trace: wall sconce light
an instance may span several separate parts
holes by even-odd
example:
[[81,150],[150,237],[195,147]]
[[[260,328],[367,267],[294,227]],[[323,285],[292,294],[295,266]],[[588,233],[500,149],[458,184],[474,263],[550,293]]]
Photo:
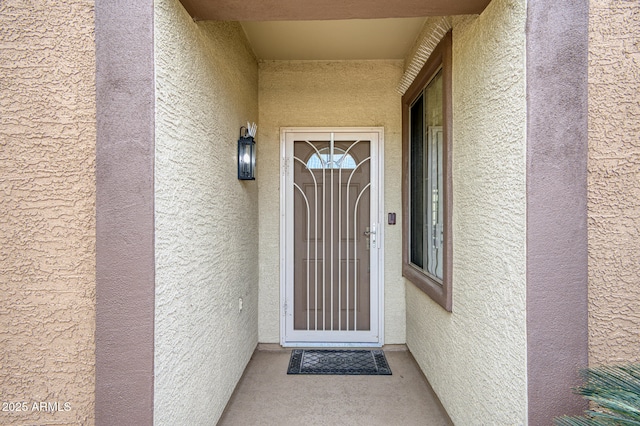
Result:
[[257,127],[255,123],[251,124],[247,123],[247,127],[242,126],[240,129],[240,136],[238,142],[238,180],[255,180],[256,149],[254,137],[256,133]]

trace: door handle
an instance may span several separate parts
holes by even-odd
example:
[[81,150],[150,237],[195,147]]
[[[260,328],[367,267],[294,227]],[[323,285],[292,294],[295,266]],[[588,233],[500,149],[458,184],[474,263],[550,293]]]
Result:
[[364,232],[364,235],[371,238],[370,242],[372,247],[375,248],[376,246],[376,228],[375,224],[371,226],[371,230],[368,226]]

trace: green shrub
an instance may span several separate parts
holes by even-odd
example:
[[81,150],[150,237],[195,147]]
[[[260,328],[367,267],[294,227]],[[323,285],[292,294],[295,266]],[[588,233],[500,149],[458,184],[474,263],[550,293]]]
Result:
[[585,384],[574,391],[597,405],[594,410],[587,410],[584,417],[572,417],[564,416],[555,419],[554,423],[558,426],[609,426],[613,425],[620,426],[640,426],[640,364],[619,366],[604,366],[584,370],[581,374],[584,380]]

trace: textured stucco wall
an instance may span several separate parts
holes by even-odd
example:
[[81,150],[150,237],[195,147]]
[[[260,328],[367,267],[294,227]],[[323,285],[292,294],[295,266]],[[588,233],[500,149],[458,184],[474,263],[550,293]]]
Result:
[[[221,414],[257,343],[258,281],[258,216],[257,182],[237,180],[237,142],[240,126],[258,119],[258,66],[238,23],[207,22],[195,24],[177,0],[156,0],[155,5],[156,107],[156,160],[155,183],[156,229],[156,301],[154,422],[159,425],[192,424],[214,424]],[[243,298],[243,309],[239,310],[239,298]]]
[[640,361],[640,30],[640,2],[633,1],[592,0],[590,4],[589,31],[589,156],[588,164],[589,272],[589,362],[593,365]]
[[96,78],[96,111],[97,121],[96,156],[96,353],[95,419],[97,425],[133,424],[150,425],[153,419],[153,367],[155,274],[153,181],[155,132],[154,126],[155,100],[153,41],[153,0],[136,1],[124,9],[120,3],[109,0],[95,0]]
[[551,424],[555,416],[566,414],[581,414],[587,407],[585,400],[570,390],[580,384],[579,370],[588,364],[588,309],[587,298],[588,276],[587,253],[587,173],[588,136],[587,132],[588,2],[558,2],[554,0],[539,0],[527,3],[526,38],[527,132],[527,248],[527,360],[528,420],[531,425]]
[[[94,424],[95,226],[95,142],[96,136],[94,15],[92,2],[73,0],[34,2],[8,0],[0,2],[0,391],[2,402],[26,402],[27,412],[0,411],[0,424]],[[41,412],[34,409],[33,403],[59,403],[59,412]]]
[[526,118],[524,61],[526,8],[523,0],[494,0],[479,17],[453,17],[453,312],[449,314],[413,285],[407,281],[407,343],[454,423],[468,425],[491,424],[525,424],[527,420],[526,308],[525,123]]
[[[400,95],[394,90],[402,74],[402,61],[329,61],[325,62],[283,61],[266,61],[260,63],[260,125],[258,129],[258,145],[259,165],[258,174],[260,205],[260,342],[277,343],[280,337],[279,228],[280,195],[279,178],[280,127],[313,126],[321,127],[344,126],[358,127],[375,126],[384,127],[385,184],[385,220],[387,212],[396,212],[399,218],[401,211],[401,122]],[[401,223],[393,226],[385,225],[385,272],[384,276],[385,330],[385,344],[405,343],[405,321],[404,286],[401,274]]]

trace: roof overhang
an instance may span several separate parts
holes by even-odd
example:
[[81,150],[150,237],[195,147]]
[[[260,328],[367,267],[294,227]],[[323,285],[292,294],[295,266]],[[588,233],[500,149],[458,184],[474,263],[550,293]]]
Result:
[[310,1],[292,0],[181,0],[182,4],[194,20],[249,21],[326,20],[364,19],[417,17],[459,15],[464,14],[480,14],[490,2],[490,0],[338,0],[314,0]]

